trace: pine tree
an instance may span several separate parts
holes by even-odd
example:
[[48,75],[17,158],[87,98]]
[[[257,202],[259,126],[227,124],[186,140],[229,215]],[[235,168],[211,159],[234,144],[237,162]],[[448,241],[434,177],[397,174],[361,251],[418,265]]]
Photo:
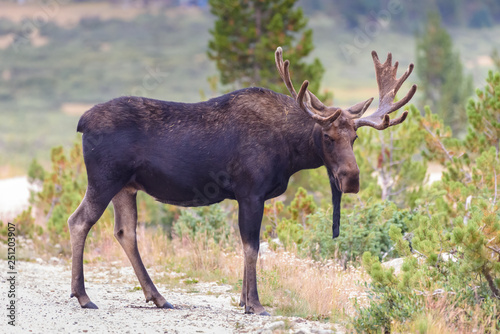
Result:
[[[460,146],[454,141],[451,148],[442,143],[432,146],[443,156],[443,160],[447,161],[447,168],[443,175],[441,185],[446,192],[445,201],[448,208],[446,217],[454,228],[451,240],[457,254],[461,254],[460,273],[484,279],[490,290],[490,296],[500,300],[500,217],[498,213],[500,209],[500,80],[500,73],[490,72],[484,90],[476,90],[477,101],[470,100],[467,106],[469,125],[467,134]],[[432,137],[434,141],[439,141],[436,129]]]
[[472,92],[472,78],[469,76],[465,76],[458,52],[454,51],[451,37],[441,23],[440,13],[434,12],[429,14],[424,31],[417,36],[417,55],[416,68],[421,84],[420,86],[423,91],[423,98],[422,103],[429,106],[433,110],[444,120],[445,124],[450,126],[456,135],[460,134],[466,127],[466,113],[465,108],[466,102]]
[[309,89],[316,94],[319,88],[324,69],[317,57],[311,64],[305,64],[302,59],[309,55],[313,49],[312,30],[306,28],[307,20],[304,16],[301,8],[293,8],[297,0],[210,0],[211,12],[216,18],[215,24],[211,32],[213,38],[209,42],[208,49],[208,57],[215,61],[220,74],[220,78],[223,85],[231,84],[238,88],[258,85],[280,92],[286,93],[286,89],[276,71],[274,57],[274,52],[278,46],[282,47],[286,56],[290,61],[292,65],[290,69],[293,80],[299,84],[306,79],[310,81]]

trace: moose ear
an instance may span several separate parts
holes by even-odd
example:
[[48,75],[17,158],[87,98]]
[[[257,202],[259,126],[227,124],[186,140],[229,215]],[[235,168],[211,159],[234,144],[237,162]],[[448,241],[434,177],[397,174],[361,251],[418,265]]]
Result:
[[348,108],[347,110],[350,114],[353,119],[360,118],[365,112],[372,102],[374,98],[373,97],[365,101],[361,102],[360,102]]

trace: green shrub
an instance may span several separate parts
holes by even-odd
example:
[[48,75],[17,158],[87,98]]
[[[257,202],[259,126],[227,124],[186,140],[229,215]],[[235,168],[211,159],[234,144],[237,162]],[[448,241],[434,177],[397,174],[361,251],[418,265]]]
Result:
[[[34,237],[43,233],[43,229],[41,226],[35,225],[35,221],[32,214],[32,207],[30,207],[13,219],[12,223],[15,224],[15,229],[16,237],[21,236],[31,239]],[[7,238],[8,232],[8,224],[0,220],[0,235]]]
[[[404,259],[401,271],[396,277],[393,269],[383,267],[377,257],[369,253],[363,254],[363,264],[372,279],[369,286],[372,299],[368,308],[357,307],[358,316],[352,323],[358,331],[374,332],[389,331],[394,322],[404,326],[426,312],[432,312],[432,300],[446,306],[447,312],[436,310],[448,325],[458,331],[470,331],[485,328],[492,332],[500,330],[500,241],[500,144],[500,73],[489,73],[486,89],[477,91],[478,100],[469,102],[467,109],[470,127],[464,140],[451,139],[451,130],[428,111],[421,122],[428,133],[426,137],[428,156],[447,165],[441,180],[425,190],[425,196],[416,201],[416,211],[407,226],[413,237],[411,241],[412,253],[400,229],[392,225],[389,233],[398,252]],[[461,317],[456,316],[458,309]]]
[[358,260],[364,252],[369,251],[381,258],[386,253],[391,249],[392,245],[389,235],[390,226],[396,226],[405,232],[408,220],[412,219],[413,214],[405,210],[398,210],[395,204],[389,201],[381,202],[365,207],[357,206],[348,214],[343,214],[341,220],[340,234],[338,238],[332,240],[332,218],[331,211],[325,211],[321,210],[315,214],[309,216],[308,223],[309,229],[305,232],[304,239],[304,243],[301,249],[303,253],[316,259],[328,259],[336,257],[341,258],[344,264]]
[[313,196],[309,194],[304,188],[299,187],[290,205],[285,207],[284,203],[277,201],[272,201],[265,206],[265,223],[263,238],[268,239],[277,237],[286,249],[289,249],[302,244],[304,233],[310,226],[308,223],[308,216],[314,213],[317,209]]
[[196,208],[186,208],[180,211],[180,215],[173,228],[178,237],[181,239],[187,237],[193,240],[200,236],[206,237],[208,239],[212,239],[217,244],[227,241],[230,231],[230,227],[228,221],[228,212],[223,209],[220,204],[217,204],[209,206]]

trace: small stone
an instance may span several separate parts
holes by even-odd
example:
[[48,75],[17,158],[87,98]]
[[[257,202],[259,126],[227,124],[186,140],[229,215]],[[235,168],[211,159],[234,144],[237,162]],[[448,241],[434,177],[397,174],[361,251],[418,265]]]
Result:
[[265,325],[264,329],[273,331],[279,329],[285,329],[285,325],[284,321],[277,321],[275,322],[269,323]]
[[294,334],[310,334],[310,331],[304,328],[300,328],[302,329],[298,329]]
[[334,331],[326,329],[312,329],[311,332],[315,334],[333,334],[334,332]]

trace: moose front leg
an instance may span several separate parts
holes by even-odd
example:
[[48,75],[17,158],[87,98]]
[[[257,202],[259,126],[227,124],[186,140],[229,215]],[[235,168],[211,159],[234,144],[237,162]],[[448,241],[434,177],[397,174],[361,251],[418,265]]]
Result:
[[260,229],[263,215],[264,205],[263,200],[254,198],[238,199],[239,207],[239,227],[243,245],[244,255],[244,272],[240,305],[245,307],[245,313],[250,314],[269,315],[259,301],[257,286],[256,271],[256,265],[258,257],[259,247]]

